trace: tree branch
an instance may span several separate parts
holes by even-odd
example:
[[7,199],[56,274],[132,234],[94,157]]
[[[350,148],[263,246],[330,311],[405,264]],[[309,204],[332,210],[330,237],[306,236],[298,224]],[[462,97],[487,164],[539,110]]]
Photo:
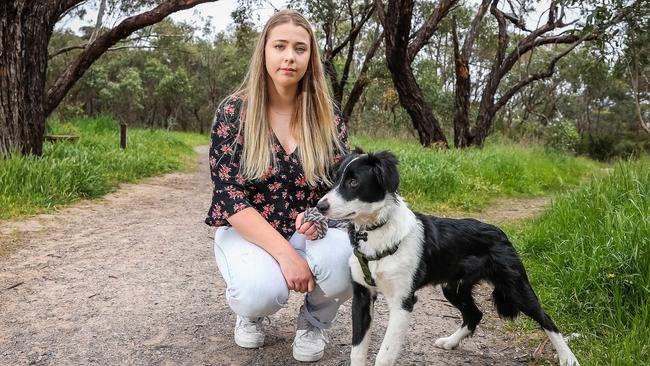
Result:
[[504,105],[509,101],[511,97],[524,87],[537,80],[547,78],[553,75],[555,66],[558,61],[569,53],[588,38],[589,35],[585,35],[572,44],[553,58],[549,64],[546,70],[530,75],[525,79],[521,80],[503,95],[499,99],[495,105],[495,111],[499,110]]
[[351,39],[355,38],[361,30],[363,26],[366,22],[372,15],[375,9],[375,4],[369,4],[361,21],[352,28],[344,40],[340,44],[333,48],[330,54],[332,59],[346,46]]
[[156,23],[160,21],[170,14],[177,11],[187,9],[199,4],[213,1],[215,0],[170,0],[161,4],[153,9],[126,19],[117,26],[99,37],[86,48],[77,58],[73,63],[69,65],[50,88],[47,93],[44,109],[47,116],[56,108],[74,84],[97,59],[112,46],[122,39],[126,38],[134,32],[138,30]]
[[408,48],[408,57],[410,62],[412,62],[417,54],[428,41],[437,29],[441,21],[458,1],[459,0],[440,0],[440,1],[428,19],[413,35],[413,39]]

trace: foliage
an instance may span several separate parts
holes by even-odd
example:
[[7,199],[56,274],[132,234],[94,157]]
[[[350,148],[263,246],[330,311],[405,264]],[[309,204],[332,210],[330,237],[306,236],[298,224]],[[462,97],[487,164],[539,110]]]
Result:
[[590,161],[538,146],[514,144],[506,141],[490,141],[483,149],[475,148],[463,150],[438,150],[423,148],[416,141],[408,142],[392,139],[369,138],[356,136],[351,141],[353,146],[357,145],[369,151],[390,150],[396,154],[400,160],[401,185],[400,189],[410,206],[417,210],[427,212],[444,212],[452,210],[477,210],[485,207],[494,199],[502,196],[541,195],[566,189],[574,186],[596,171],[598,165]]
[[195,134],[166,132],[162,130],[142,129],[128,129],[128,146],[126,150],[119,149],[119,125],[113,118],[99,117],[92,119],[81,119],[71,122],[50,121],[49,127],[50,133],[61,134],[74,134],[80,136],[79,141],[48,143],[44,144],[44,153],[42,157],[13,155],[0,159],[0,219],[46,211],[79,199],[95,198],[115,189],[119,183],[136,181],[141,178],[185,168],[187,164],[187,157],[193,154],[192,145],[199,144],[207,144],[207,137]]
[[574,350],[583,364],[647,365],[650,348],[645,340],[650,338],[650,307],[647,302],[650,292],[650,185],[650,158],[646,157],[639,162],[620,162],[612,174],[595,180],[576,191],[562,196],[554,201],[551,209],[538,219],[523,227],[513,238],[526,263],[531,281],[550,314],[566,333],[579,332],[582,336],[573,341]]

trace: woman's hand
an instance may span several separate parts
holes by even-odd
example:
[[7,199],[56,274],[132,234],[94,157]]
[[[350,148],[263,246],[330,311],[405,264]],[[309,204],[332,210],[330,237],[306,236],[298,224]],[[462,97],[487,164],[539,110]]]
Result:
[[291,250],[276,258],[287,283],[289,290],[293,290],[301,293],[310,292],[314,289],[314,283],[313,276],[307,263],[304,258],[299,255],[295,250]]
[[315,224],[312,222],[304,222],[304,212],[299,214],[296,218],[295,225],[297,232],[302,234],[309,240],[317,240],[317,232]]

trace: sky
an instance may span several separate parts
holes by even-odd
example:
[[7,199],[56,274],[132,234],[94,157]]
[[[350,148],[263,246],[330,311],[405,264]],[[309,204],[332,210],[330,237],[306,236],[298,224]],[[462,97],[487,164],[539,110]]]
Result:
[[[237,0],[220,0],[210,3],[201,4],[189,9],[171,14],[170,17],[176,21],[184,21],[190,24],[194,24],[198,25],[203,24],[201,18],[212,17],[213,34],[226,30],[228,26],[232,23],[231,12],[237,7]],[[274,11],[274,7],[281,8],[285,5],[285,0],[265,0],[260,8],[253,9],[253,16],[259,28],[267,18],[272,15]],[[96,11],[89,11],[83,20],[70,18],[61,20],[57,25],[57,29],[66,28],[77,30],[83,26],[93,26],[97,15]],[[538,10],[533,12],[526,20],[527,26],[533,29],[539,26],[541,22],[546,22],[546,12],[544,11],[548,6],[549,0],[533,1],[533,3]],[[119,18],[115,16],[105,15],[104,25],[113,27],[118,24],[123,18]],[[476,2],[478,5],[478,0],[466,0],[470,3]],[[578,14],[572,14],[569,19],[575,18]],[[89,3],[96,3],[96,0]]]
[[[189,9],[177,12],[169,16],[175,21],[184,21],[190,24],[195,23],[197,19],[211,17],[214,33],[225,31],[227,27],[232,21],[231,16],[231,12],[236,9],[237,4],[237,0],[221,0],[214,2],[201,4]],[[75,31],[84,26],[94,26],[97,14],[96,10],[87,12],[89,13],[82,19],[64,18],[61,22],[57,24],[57,29],[67,28]],[[274,11],[273,6],[281,8],[285,1],[269,0],[261,7],[253,10],[253,16],[265,21]],[[104,23],[108,26],[116,26],[122,19],[106,15]]]

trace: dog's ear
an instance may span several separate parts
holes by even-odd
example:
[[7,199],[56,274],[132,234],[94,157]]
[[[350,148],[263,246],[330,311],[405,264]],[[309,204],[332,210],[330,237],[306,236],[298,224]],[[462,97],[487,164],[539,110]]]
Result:
[[359,146],[355,146],[354,150],[350,153],[354,154],[358,154],[359,155],[364,154],[364,152]]
[[392,153],[388,151],[383,151],[372,154],[369,154],[369,159],[374,165],[373,170],[379,182],[388,192],[393,193],[397,191],[399,184],[399,172],[397,167],[398,163],[397,157]]

